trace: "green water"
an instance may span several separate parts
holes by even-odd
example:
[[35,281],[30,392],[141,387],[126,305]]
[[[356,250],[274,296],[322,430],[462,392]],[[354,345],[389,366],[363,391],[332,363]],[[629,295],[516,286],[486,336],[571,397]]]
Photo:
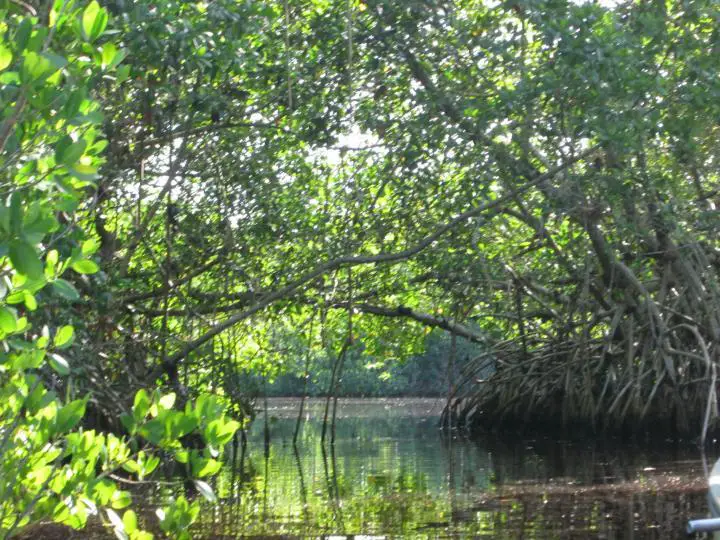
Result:
[[265,452],[263,414],[259,415],[248,435],[247,446],[214,485],[223,504],[203,512],[196,533],[202,537],[296,538],[358,535],[415,538],[464,537],[521,538],[682,538],[686,519],[706,515],[705,466],[699,451],[691,446],[675,448],[660,443],[648,448],[607,446],[590,441],[572,443],[539,439],[510,442],[495,439],[470,439],[444,436],[437,426],[442,402],[425,399],[359,399],[339,401],[335,446],[324,449],[320,441],[323,400],[309,400],[296,452],[291,445],[299,399],[272,399],[268,405],[269,451]]

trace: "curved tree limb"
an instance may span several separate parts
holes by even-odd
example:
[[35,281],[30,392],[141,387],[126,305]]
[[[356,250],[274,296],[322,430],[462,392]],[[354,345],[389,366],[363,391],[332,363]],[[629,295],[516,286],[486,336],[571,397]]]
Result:
[[256,304],[243,311],[217,323],[201,336],[189,342],[178,352],[169,356],[150,375],[150,380],[155,380],[174,367],[189,354],[225,330],[250,317],[275,302],[291,294],[300,288],[327,273],[340,268],[370,264],[387,264],[406,260],[426,249],[447,233],[468,220],[491,210],[499,211],[502,206],[514,200],[518,194],[528,191],[580,160],[584,159],[597,150],[593,147],[562,164],[557,166],[515,190],[509,195],[492,200],[463,212],[425,237],[413,246],[401,251],[371,255],[349,256],[337,258],[323,263],[282,287],[258,300]]

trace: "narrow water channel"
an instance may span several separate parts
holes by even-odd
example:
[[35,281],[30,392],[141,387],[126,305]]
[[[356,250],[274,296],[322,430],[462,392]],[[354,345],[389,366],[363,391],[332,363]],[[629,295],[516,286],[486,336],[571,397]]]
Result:
[[[263,417],[261,413],[249,432],[247,445],[235,468],[217,479],[216,489],[223,502],[218,508],[203,512],[197,534],[207,537],[282,538],[361,535],[414,538],[469,537],[518,538],[683,538],[686,519],[707,515],[705,463],[697,447],[656,444],[651,448],[621,447],[589,441],[583,443],[537,439],[509,443],[496,440],[443,437],[437,426],[442,402],[429,399],[346,399],[339,402],[336,445],[324,451],[320,441],[323,400],[309,400],[297,452],[293,450],[292,439],[299,399],[271,399],[267,413],[271,442],[267,456],[264,450]],[[707,466],[712,466],[714,456],[707,456]]]

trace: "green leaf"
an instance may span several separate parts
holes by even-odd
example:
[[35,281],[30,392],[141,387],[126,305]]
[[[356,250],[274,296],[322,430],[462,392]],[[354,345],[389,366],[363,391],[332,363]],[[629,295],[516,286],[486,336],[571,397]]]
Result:
[[0,44],[0,71],[4,70],[11,64],[12,60],[12,52],[6,47]]
[[56,422],[56,428],[59,433],[66,433],[75,427],[80,421],[84,415],[87,401],[87,399],[73,400],[58,411]]
[[71,166],[76,164],[86,150],[86,142],[82,139],[74,143],[69,136],[62,138],[56,147],[55,156],[56,162],[61,165]]
[[134,460],[128,460],[124,462],[123,462],[122,466],[124,470],[133,474],[137,474],[140,469],[140,465]]
[[130,434],[134,434],[137,426],[135,421],[132,415],[124,413],[120,417],[120,421],[125,428]]
[[107,25],[108,17],[106,10],[100,7],[97,1],[93,0],[86,8],[83,13],[81,22],[83,34],[86,40],[93,42],[103,33]]
[[82,247],[82,256],[89,256],[95,253],[100,247],[100,243],[96,239],[92,238],[83,242]]
[[151,405],[151,401],[147,393],[143,388],[136,393],[134,400],[133,407],[133,415],[136,421],[140,421],[144,419],[148,412]]
[[123,516],[123,523],[125,527],[125,531],[129,534],[131,534],[137,530],[137,516],[133,510],[127,510]]
[[27,52],[24,58],[21,71],[21,77],[24,82],[32,82],[39,81],[46,78],[59,69],[55,64],[56,58],[33,52]]
[[81,274],[93,274],[99,271],[99,266],[94,261],[87,259],[82,259],[84,260],[77,261],[72,264],[72,269]]
[[156,469],[160,462],[160,458],[157,456],[151,456],[146,459],[142,466],[141,476],[145,476],[152,473]]
[[59,348],[63,348],[67,347],[71,345],[74,337],[74,331],[73,327],[69,325],[66,325],[58,329],[54,338],[54,343],[55,347]]
[[173,421],[171,431],[172,437],[178,439],[191,432],[198,426],[198,419],[194,416],[182,413],[178,413],[173,416]]
[[6,307],[2,306],[0,309],[0,328],[4,333],[9,334],[13,332],[17,329],[17,321],[15,316],[11,310]]
[[[121,83],[128,79],[130,75],[130,65],[124,65],[119,67],[116,73],[116,79],[118,83]],[[125,54],[124,52],[123,50],[123,54]]]
[[239,428],[239,423],[219,418],[210,422],[207,427],[204,434],[207,442],[212,446],[221,447],[228,443],[232,438],[234,434]]
[[68,98],[63,109],[64,116],[69,119],[74,118],[78,113],[82,104],[85,99],[85,88],[73,91]]
[[203,481],[199,480],[195,480],[194,483],[199,492],[203,495],[204,498],[210,502],[216,502],[217,498],[213,490],[210,485]]
[[109,480],[105,478],[101,478],[100,480],[97,480],[92,483],[92,496],[102,505],[108,505],[113,494],[117,490],[117,486]]
[[49,362],[51,366],[56,372],[62,376],[67,376],[70,372],[70,368],[69,364],[66,359],[58,354],[54,353],[49,356]]
[[22,274],[34,279],[43,277],[43,265],[33,246],[26,242],[21,240],[16,240],[10,243],[9,253],[11,262],[17,271]]
[[152,443],[156,445],[160,444],[165,434],[165,426],[164,422],[156,418],[145,423],[139,430],[140,435]]
[[72,284],[67,281],[63,279],[59,278],[52,282],[52,286],[55,291],[63,297],[71,301],[77,301],[80,297],[79,293]]
[[111,500],[111,504],[112,508],[116,509],[120,509],[125,508],[131,504],[132,500],[129,492],[127,491],[121,491],[119,490],[114,492]]
[[216,474],[223,467],[221,462],[211,458],[204,458],[198,457],[192,460],[192,468],[193,474],[199,478]]
[[[20,78],[18,72],[14,71],[9,71],[0,75],[0,85],[20,85],[21,83]],[[122,67],[128,67],[127,65]]]
[[121,49],[119,50],[118,50],[114,57],[113,61],[111,63],[108,67],[108,69],[112,69],[116,67],[125,59],[127,55],[127,51],[125,49]]
[[20,24],[15,35],[15,44],[17,48],[16,50],[20,51],[24,50],[28,42],[28,40],[32,31],[33,24],[31,19],[27,16]]
[[43,58],[47,59],[50,63],[54,70],[55,71],[59,70],[63,68],[68,64],[67,60],[63,57],[49,52],[43,52],[42,54]]
[[25,289],[24,291],[21,291],[23,295],[23,299],[24,303],[28,310],[32,311],[36,310],[38,306],[37,301],[34,295]]
[[83,164],[78,162],[73,165],[74,166],[69,167],[69,171],[73,177],[84,182],[91,182],[98,178],[97,167],[92,166]]
[[27,317],[21,317],[17,319],[17,326],[15,331],[18,332],[22,332],[29,328]]
[[167,410],[172,409],[176,400],[176,394],[171,392],[165,395],[160,398],[158,403],[162,408]]
[[103,45],[101,53],[102,65],[103,68],[106,68],[112,64],[118,52],[117,47],[113,43],[109,42]]

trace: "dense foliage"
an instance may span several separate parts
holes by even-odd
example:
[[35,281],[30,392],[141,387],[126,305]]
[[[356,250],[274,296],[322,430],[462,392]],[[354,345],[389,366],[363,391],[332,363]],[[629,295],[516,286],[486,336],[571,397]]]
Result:
[[[452,340],[446,333],[432,332],[425,339],[423,352],[402,360],[388,361],[367,356],[362,349],[356,349],[346,355],[341,382],[336,390],[339,395],[347,397],[405,397],[410,396],[445,397],[456,381],[462,380],[465,371],[474,369],[476,364],[472,360],[485,351],[481,346],[460,339],[456,341],[456,360],[448,367],[448,353],[452,347]],[[324,354],[315,354],[307,366],[305,357],[291,357],[284,364],[283,371],[271,379],[250,370],[241,371],[241,385],[249,395],[265,395],[273,397],[304,396],[324,396],[331,384],[330,378],[333,359]],[[493,368],[489,367],[477,376],[484,377],[491,373]]]
[[[620,2],[615,5],[561,0],[460,1],[318,0],[251,2],[109,1],[103,5],[65,0],[43,3],[0,0],[0,227],[2,374],[1,424],[3,535],[47,517],[80,527],[88,508],[108,505],[113,496],[93,491],[131,453],[163,448],[188,465],[188,474],[210,472],[222,446],[252,413],[242,374],[248,371],[269,381],[287,372],[306,378],[324,358],[328,393],[339,391],[348,357],[393,373],[393,364],[421,353],[431,328],[449,332],[446,375],[458,371],[458,337],[483,351],[449,381],[459,419],[470,427],[521,423],[635,429],[655,427],[703,437],[718,415],[715,389],[720,331],[720,245],[717,241],[717,119],[720,112],[718,62],[720,7],[710,0]],[[171,528],[186,529],[193,512],[186,500]],[[55,487],[55,477],[82,468],[88,476]],[[201,439],[192,457],[180,448],[192,431]],[[106,450],[88,455],[88,437]]]
[[[63,352],[82,346],[88,339],[68,323],[83,315],[70,307],[82,299],[78,288],[87,289],[93,284],[83,276],[98,275],[99,267],[92,257],[100,243],[86,236],[81,225],[89,189],[94,189],[106,142],[102,137],[100,106],[91,97],[93,87],[105,77],[121,83],[122,75],[114,70],[125,54],[111,41],[100,42],[108,23],[108,12],[95,1],[83,6],[59,0],[40,18],[31,6],[1,11],[0,71],[3,121],[0,125],[0,170],[4,202],[0,208],[1,297],[0,330],[3,343],[0,364],[0,537],[10,537],[29,525],[49,519],[78,529],[85,526],[90,515],[99,515],[122,538],[140,539],[153,537],[139,528],[137,514],[126,507],[131,503],[129,491],[120,490],[118,473],[132,473],[141,480],[159,466],[158,450],[185,464],[199,491],[213,499],[212,488],[200,478],[217,472],[221,463],[215,459],[240,425],[225,418],[223,405],[214,397],[200,396],[195,404],[187,402],[184,411],[173,410],[175,395],[138,391],[122,420],[129,435],[106,433],[80,427],[91,397],[75,385],[93,373]],[[180,496],[158,511],[159,527],[166,532],[184,538],[200,507]],[[181,439],[195,432],[205,444],[200,448],[186,448]]]

